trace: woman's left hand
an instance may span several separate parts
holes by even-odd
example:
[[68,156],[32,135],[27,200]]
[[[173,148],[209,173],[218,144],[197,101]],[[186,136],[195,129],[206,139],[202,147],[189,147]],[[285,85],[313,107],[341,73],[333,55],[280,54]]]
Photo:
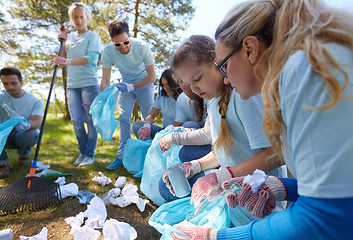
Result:
[[52,61],[53,61],[53,65],[61,65],[65,66],[67,65],[67,61],[66,59],[59,56],[55,57]]
[[230,172],[231,171],[226,168],[217,171],[206,175],[206,176],[199,178],[195,183],[192,188],[191,197],[191,204],[195,206],[196,207],[200,204],[202,200],[208,197],[216,196],[223,192],[223,189],[221,185],[224,182],[232,178],[232,176]]
[[176,240],[196,240],[200,239],[205,240],[216,240],[217,238],[217,229],[207,228],[199,226],[193,226],[187,227],[183,226],[179,226],[176,228],[180,230],[189,236],[183,236],[177,233],[173,232],[172,235],[173,239]]

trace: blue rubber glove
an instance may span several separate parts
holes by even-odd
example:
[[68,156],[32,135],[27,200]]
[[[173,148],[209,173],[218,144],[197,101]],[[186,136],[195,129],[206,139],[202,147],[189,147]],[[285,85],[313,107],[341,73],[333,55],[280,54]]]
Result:
[[119,90],[119,91],[123,93],[130,92],[134,90],[134,88],[133,84],[129,84],[122,82],[123,83],[118,83],[115,85]]
[[18,123],[15,127],[15,129],[19,132],[24,132],[30,129],[31,126],[29,122],[27,120],[24,122]]

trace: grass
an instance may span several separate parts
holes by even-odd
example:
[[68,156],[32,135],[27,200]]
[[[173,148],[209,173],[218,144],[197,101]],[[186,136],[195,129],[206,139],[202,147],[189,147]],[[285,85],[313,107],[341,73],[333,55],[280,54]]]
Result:
[[[140,186],[140,178],[133,178],[131,174],[126,171],[124,167],[120,167],[116,170],[110,171],[105,168],[117,155],[118,143],[117,130],[113,136],[113,143],[104,141],[99,137],[96,150],[95,164],[82,167],[72,165],[79,155],[76,138],[74,134],[72,123],[64,121],[54,115],[49,114],[47,119],[39,153],[38,160],[51,165],[50,169],[65,173],[72,173],[72,176],[66,178],[67,183],[76,183],[80,190],[87,190],[100,196],[112,188],[116,178],[120,176],[127,176],[127,182]],[[79,200],[75,197],[65,198],[63,203],[50,208],[35,212],[20,212],[16,214],[11,214],[0,217],[0,230],[11,228],[14,232],[14,239],[19,239],[19,235],[32,236],[39,233],[43,227],[48,227],[48,239],[74,239],[73,235],[69,234],[71,227],[65,222],[65,218],[75,215],[87,209],[86,205],[79,204]],[[150,203],[146,207],[145,211],[141,213],[134,203],[125,208],[111,205],[107,206],[108,219],[113,218],[119,221],[127,222],[135,228],[138,234],[138,239],[159,239],[160,235],[155,229],[148,225],[148,219],[158,207]],[[0,187],[3,187],[16,181],[26,176],[30,169],[30,165],[20,165],[17,161],[18,156],[15,150],[6,150],[10,160],[11,172],[9,177],[5,179],[0,179]],[[113,182],[107,186],[102,187],[91,179],[95,176],[99,176],[98,171],[111,178]],[[139,191],[141,198],[147,198]],[[31,158],[33,158],[35,148],[33,148]],[[99,239],[104,239],[102,234]]]

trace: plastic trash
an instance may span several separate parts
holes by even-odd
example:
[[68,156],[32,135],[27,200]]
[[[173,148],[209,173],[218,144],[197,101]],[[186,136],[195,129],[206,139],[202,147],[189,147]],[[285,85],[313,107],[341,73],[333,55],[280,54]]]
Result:
[[179,127],[167,130],[163,130],[157,133],[154,138],[151,146],[148,150],[146,157],[141,180],[140,188],[143,193],[156,204],[160,205],[166,202],[164,198],[159,194],[158,184],[157,184],[167,168],[176,164],[181,164],[179,157],[179,151],[182,146],[172,144],[171,148],[167,152],[162,153],[158,142],[160,138],[161,138],[170,133],[175,132],[183,132],[185,128]]
[[89,204],[91,200],[91,199],[96,195],[86,190],[81,190],[80,192],[79,190],[77,197],[79,198],[80,202],[80,203]]
[[2,103],[2,105],[5,110],[10,118],[17,117],[22,117],[22,116],[12,109],[5,103]]
[[21,117],[15,117],[8,120],[3,123],[0,123],[0,152],[2,152],[6,144],[7,140],[7,139],[14,127],[19,123],[27,121],[25,118]]
[[134,175],[134,177],[140,177],[142,176],[142,172],[144,165],[147,152],[152,143],[152,140],[141,141],[143,140],[129,138],[124,148],[123,157],[123,164],[127,171]]
[[112,138],[113,134],[119,123],[119,121],[114,118],[114,114],[119,93],[118,87],[117,89],[114,85],[109,86],[111,87],[105,89],[105,90],[98,94],[94,101],[92,102],[89,113],[92,115],[93,123],[97,131],[101,136],[103,140],[112,142]]
[[0,240],[13,240],[13,233],[12,229],[4,229],[6,230],[1,230],[0,233]]
[[195,210],[194,206],[190,204],[190,197],[186,197],[170,202],[166,203],[162,205],[154,212],[150,218],[148,223],[164,236],[160,239],[172,239],[171,232],[175,232],[177,231],[175,227],[179,225],[190,224],[198,226],[202,226],[214,228],[218,229],[228,227],[230,226],[229,213],[227,204],[224,197],[213,200],[215,201],[210,201],[210,204],[205,207],[198,215],[194,215]]
[[166,173],[169,178],[171,184],[174,190],[176,196],[180,198],[183,197],[187,196],[191,191],[191,188],[189,183],[185,176],[182,167],[178,164],[176,164],[172,166],[168,168],[167,167]]

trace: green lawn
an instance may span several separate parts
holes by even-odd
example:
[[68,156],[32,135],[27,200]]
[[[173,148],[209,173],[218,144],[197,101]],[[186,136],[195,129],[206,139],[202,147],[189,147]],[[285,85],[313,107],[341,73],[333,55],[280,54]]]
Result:
[[[51,169],[65,173],[72,173],[72,176],[66,178],[67,183],[74,182],[79,186],[79,190],[87,190],[100,196],[110,189],[114,187],[115,179],[120,176],[125,176],[128,178],[127,182],[139,186],[140,182],[140,178],[134,178],[122,166],[115,171],[110,171],[105,168],[117,155],[118,143],[118,130],[113,134],[113,143],[104,141],[99,137],[96,151],[95,164],[82,167],[74,166],[73,164],[79,154],[72,124],[70,121],[65,121],[55,115],[49,114],[47,120],[40,148],[38,160],[51,165]],[[47,209],[36,212],[21,212],[11,215],[0,216],[0,230],[10,228],[14,231],[14,239],[18,239],[20,235],[32,236],[38,233],[44,226],[48,228],[48,239],[73,239],[73,236],[69,234],[70,230],[70,226],[63,220],[67,217],[73,216],[82,211],[86,211],[86,205],[80,204],[76,197],[68,197],[63,203]],[[112,218],[128,223],[134,227],[138,233],[138,239],[159,239],[160,234],[148,225],[148,219],[157,207],[149,202],[143,214],[139,211],[135,204],[133,204],[125,208],[109,205],[107,208],[108,215],[107,219]],[[17,162],[17,154],[15,150],[7,150],[10,161],[11,171],[10,177],[0,180],[0,187],[3,187],[16,181],[26,176],[30,169],[30,165],[19,165]],[[102,187],[91,180],[95,176],[99,176],[98,171],[111,178],[113,182],[110,185]],[[33,157],[35,150],[33,148],[31,157]],[[141,192],[140,197],[146,198]],[[99,239],[104,239],[102,234]]]

